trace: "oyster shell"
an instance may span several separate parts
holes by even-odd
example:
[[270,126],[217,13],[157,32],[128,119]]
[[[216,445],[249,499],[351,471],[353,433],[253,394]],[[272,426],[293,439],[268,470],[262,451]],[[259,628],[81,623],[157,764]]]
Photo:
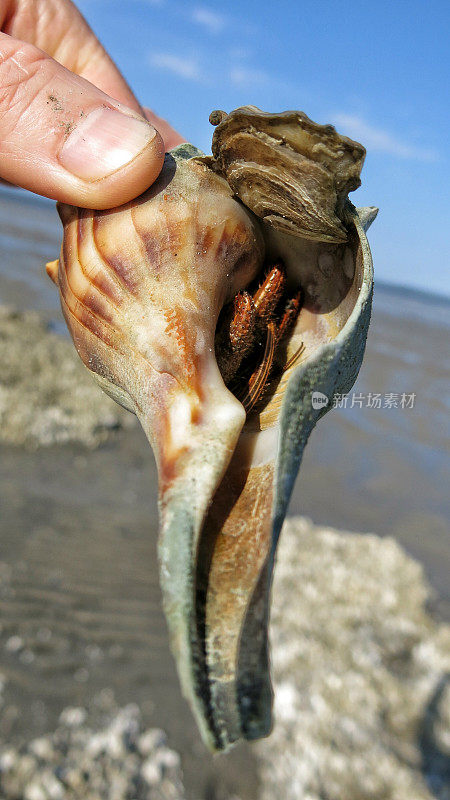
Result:
[[220,111],[211,112],[210,121],[216,127],[212,144],[213,157],[205,161],[226,178],[236,195],[259,217],[278,230],[314,241],[329,242],[345,242],[347,238],[343,217],[348,194],[360,186],[360,175],[366,151],[359,143],[338,134],[332,125],[317,125],[301,111],[288,111],[276,114],[264,112],[252,106],[244,106],[228,114]]
[[[364,232],[377,210],[355,210],[343,197],[356,178],[352,159],[345,178],[346,148],[335,152],[332,198],[327,211],[319,210],[325,233],[316,224],[309,240],[295,207],[295,189],[286,191],[289,213],[263,214],[264,221],[249,210],[261,211],[254,197],[270,193],[280,160],[280,170],[288,177],[284,149],[303,138],[304,115],[267,115],[248,108],[231,115],[234,153],[238,155],[236,119],[263,120],[253,149],[244,156],[260,157],[259,142],[268,143],[264,130],[269,116],[282,125],[287,144],[276,142],[268,181],[250,186],[238,181],[242,203],[232,195],[236,188],[221,149],[226,137],[219,124],[218,164],[190,145],[181,145],[168,154],[159,180],[136,201],[111,211],[89,211],[66,206],[58,207],[65,231],[60,259],[47,266],[49,274],[59,287],[63,312],[80,356],[101,385],[116,400],[138,415],[155,453],[159,471],[160,575],[170,636],[183,690],[194,712],[205,742],[213,749],[224,749],[240,738],[253,739],[268,734],[271,724],[271,697],[267,635],[270,587],[276,544],[305,445],[313,426],[330,406],[314,408],[312,392],[321,392],[328,397],[351,388],[362,360],[370,313],[373,265]],[[282,257],[290,286],[304,289],[304,304],[285,349],[286,359],[304,342],[302,358],[271,381],[266,394],[247,418],[242,406],[225,386],[214,355],[215,332],[220,310],[261,271],[264,260]],[[330,127],[323,130],[326,142],[337,140]],[[301,169],[294,180],[301,182]]]

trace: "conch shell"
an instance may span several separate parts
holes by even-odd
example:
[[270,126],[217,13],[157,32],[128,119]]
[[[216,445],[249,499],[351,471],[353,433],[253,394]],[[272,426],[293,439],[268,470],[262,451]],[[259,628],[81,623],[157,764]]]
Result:
[[[79,354],[102,388],[139,418],[154,451],[159,471],[160,575],[171,642],[185,696],[190,703],[204,739],[212,749],[225,749],[240,738],[254,739],[270,733],[271,703],[267,634],[270,586],[276,545],[306,441],[317,420],[331,406],[312,403],[314,392],[331,399],[334,392],[348,392],[356,378],[363,355],[371,307],[372,263],[364,231],[377,210],[355,210],[343,197],[357,182],[364,149],[327,127],[322,141],[318,128],[301,114],[267,115],[251,107],[217,118],[212,160],[190,145],[181,145],[168,154],[159,180],[135,201],[111,211],[92,211],[59,205],[64,234],[60,260],[47,265],[49,274],[59,287],[63,312]],[[266,393],[247,418],[243,406],[226,387],[216,362],[215,336],[220,310],[261,272],[264,262],[282,258],[290,287],[302,287],[304,304],[284,350],[287,362],[303,341],[304,353],[286,371],[271,380]],[[311,151],[316,193],[301,186]],[[277,213],[261,212],[277,183]],[[246,133],[244,153],[235,137]],[[227,125],[233,134],[232,148],[227,148]],[[316,187],[321,174],[328,188]],[[251,184],[255,168],[261,178]],[[313,221],[312,206],[320,205]],[[263,141],[264,161],[258,161]],[[265,130],[273,122],[270,139]],[[288,199],[283,212],[283,191]]]

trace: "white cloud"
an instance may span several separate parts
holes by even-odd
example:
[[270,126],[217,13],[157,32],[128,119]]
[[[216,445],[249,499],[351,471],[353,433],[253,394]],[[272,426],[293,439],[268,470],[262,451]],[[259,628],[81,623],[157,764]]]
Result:
[[180,56],[170,53],[154,53],[150,55],[150,64],[159,69],[170,72],[182,78],[202,82],[202,76],[197,61],[193,58]]
[[230,79],[232,83],[241,87],[251,87],[257,85],[261,86],[270,84],[274,81],[267,73],[262,70],[242,66],[238,66],[231,69],[230,74]]
[[218,34],[226,27],[227,23],[225,16],[205,7],[195,7],[192,12],[191,16],[193,21],[203,26],[212,34]]
[[343,132],[355,139],[359,140],[367,149],[387,153],[391,155],[406,159],[411,159],[423,161],[434,161],[438,160],[438,155],[436,151],[429,149],[407,144],[387,131],[373,126],[360,117],[343,113],[335,114],[332,121],[338,126],[342,126]]

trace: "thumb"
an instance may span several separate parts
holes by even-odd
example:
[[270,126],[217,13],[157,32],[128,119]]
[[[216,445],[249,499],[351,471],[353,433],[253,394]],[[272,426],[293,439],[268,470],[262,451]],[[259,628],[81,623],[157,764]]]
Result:
[[135,198],[153,183],[161,170],[164,158],[164,147],[161,137],[152,125],[135,111],[114,100],[84,79],[69,71],[37,48],[0,32],[0,177],[29,190],[69,204],[93,208],[111,208]]

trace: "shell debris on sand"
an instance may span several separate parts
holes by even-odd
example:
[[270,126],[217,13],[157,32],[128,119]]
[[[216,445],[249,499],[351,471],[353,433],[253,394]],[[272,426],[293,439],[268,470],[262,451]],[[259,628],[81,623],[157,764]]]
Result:
[[372,534],[350,533],[316,526],[302,517],[287,520],[280,543],[274,582],[271,631],[275,694],[273,736],[255,746],[260,765],[261,789],[259,800],[307,800],[450,800],[450,625],[438,625],[425,610],[430,593],[420,564],[407,555],[393,539],[382,539]]
[[82,800],[90,798],[97,800],[165,800],[184,800],[185,796],[182,780],[179,755],[167,746],[165,733],[158,729],[144,729],[138,705],[129,704],[120,708],[113,705],[106,714],[92,725],[92,717],[85,708],[67,707],[61,714],[58,727],[53,732],[32,740],[18,748],[0,744],[0,795],[3,800]]
[[0,305],[0,441],[7,444],[34,447],[76,442],[94,448],[116,429],[134,424],[134,419],[100,391],[78,359],[70,342],[58,335],[54,334],[35,312],[20,312]]

